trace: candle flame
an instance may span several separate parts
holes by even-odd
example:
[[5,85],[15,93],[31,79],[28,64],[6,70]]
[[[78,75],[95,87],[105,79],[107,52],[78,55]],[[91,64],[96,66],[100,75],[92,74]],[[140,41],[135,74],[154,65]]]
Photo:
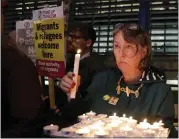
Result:
[[77,54],[80,54],[81,53],[81,49],[78,49],[77,52]]
[[116,116],[116,113],[114,113],[114,116]]
[[132,121],[133,117],[132,116],[129,117]]
[[147,122],[147,119],[144,119],[144,122]]
[[160,120],[159,123],[162,123],[162,120]]
[[85,114],[82,115],[85,116]]
[[126,114],[123,114],[123,117],[126,117]]
[[49,125],[52,126],[53,126],[53,124]]

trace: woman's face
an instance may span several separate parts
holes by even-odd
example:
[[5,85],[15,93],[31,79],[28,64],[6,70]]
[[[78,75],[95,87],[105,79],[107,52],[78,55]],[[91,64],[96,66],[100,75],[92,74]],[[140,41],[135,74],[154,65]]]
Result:
[[128,42],[124,40],[123,35],[121,31],[119,31],[114,37],[114,41],[113,48],[116,61],[116,63],[118,67],[123,73],[125,72],[130,73],[132,71],[139,70],[139,64],[141,60],[146,54],[146,47],[142,48],[141,46],[137,47],[135,44],[129,43]]

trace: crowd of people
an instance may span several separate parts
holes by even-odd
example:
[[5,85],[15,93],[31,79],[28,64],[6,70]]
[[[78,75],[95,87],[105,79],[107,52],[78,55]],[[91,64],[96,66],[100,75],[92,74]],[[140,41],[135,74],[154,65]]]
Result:
[[[77,122],[77,116],[92,110],[98,113],[111,114],[115,111],[119,115],[125,114],[134,116],[138,121],[142,120],[146,117],[151,122],[155,121],[159,119],[163,121],[166,127],[170,129],[170,137],[178,137],[177,132],[173,124],[174,116],[174,107],[173,98],[170,86],[166,84],[166,77],[164,73],[151,65],[152,46],[149,35],[137,24],[116,24],[113,33],[113,54],[115,61],[114,67],[108,67],[104,64],[104,60],[96,53],[92,52],[93,46],[96,39],[96,32],[92,25],[84,23],[69,24],[67,47],[66,64],[66,75],[60,80],[59,85],[55,90],[56,100],[58,100],[57,109],[53,110],[45,110],[48,106],[44,103],[49,99],[42,99],[42,95],[43,93],[36,68],[31,60],[12,43],[11,46],[3,40],[3,28],[4,23],[3,14],[1,11],[1,34],[2,42],[1,47],[2,59],[1,76],[2,80],[1,84],[2,118],[2,130],[1,137],[42,137],[43,130],[43,126],[49,123],[58,123],[61,128],[71,125]],[[76,83],[73,80],[74,74],[73,72],[74,56],[78,48],[80,48],[82,52],[81,54],[79,71],[80,81]],[[69,98],[71,91],[71,89],[78,83],[76,98],[72,99]],[[110,99],[104,99],[106,95]]]

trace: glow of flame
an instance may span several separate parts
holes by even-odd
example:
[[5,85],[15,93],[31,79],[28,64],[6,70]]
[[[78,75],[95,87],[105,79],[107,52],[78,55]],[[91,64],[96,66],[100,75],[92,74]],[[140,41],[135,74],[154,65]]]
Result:
[[77,52],[77,54],[80,54],[81,53],[81,49],[78,49]]
[[146,120],[145,118],[143,122],[147,122],[147,118]]
[[123,117],[126,117],[126,114],[123,114]]
[[116,113],[114,113],[114,116],[116,116]]
[[52,126],[53,126],[53,124],[49,125]]
[[134,118],[131,116],[128,118],[132,120]]
[[162,123],[162,120],[160,120],[159,123]]

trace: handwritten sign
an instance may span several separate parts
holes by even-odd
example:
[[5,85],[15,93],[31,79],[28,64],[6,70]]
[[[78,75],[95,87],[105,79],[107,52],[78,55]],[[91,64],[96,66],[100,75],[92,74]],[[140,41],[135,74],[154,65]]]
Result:
[[37,62],[36,63],[39,74],[43,76],[54,77],[63,77],[65,73],[64,58],[64,20],[61,18],[53,18],[51,19],[34,21],[34,31],[35,49]]
[[34,46],[33,33],[33,21],[31,20],[26,20],[22,21],[17,21],[16,24],[16,39],[17,47],[23,51],[34,63],[35,65],[36,61],[35,52]]

